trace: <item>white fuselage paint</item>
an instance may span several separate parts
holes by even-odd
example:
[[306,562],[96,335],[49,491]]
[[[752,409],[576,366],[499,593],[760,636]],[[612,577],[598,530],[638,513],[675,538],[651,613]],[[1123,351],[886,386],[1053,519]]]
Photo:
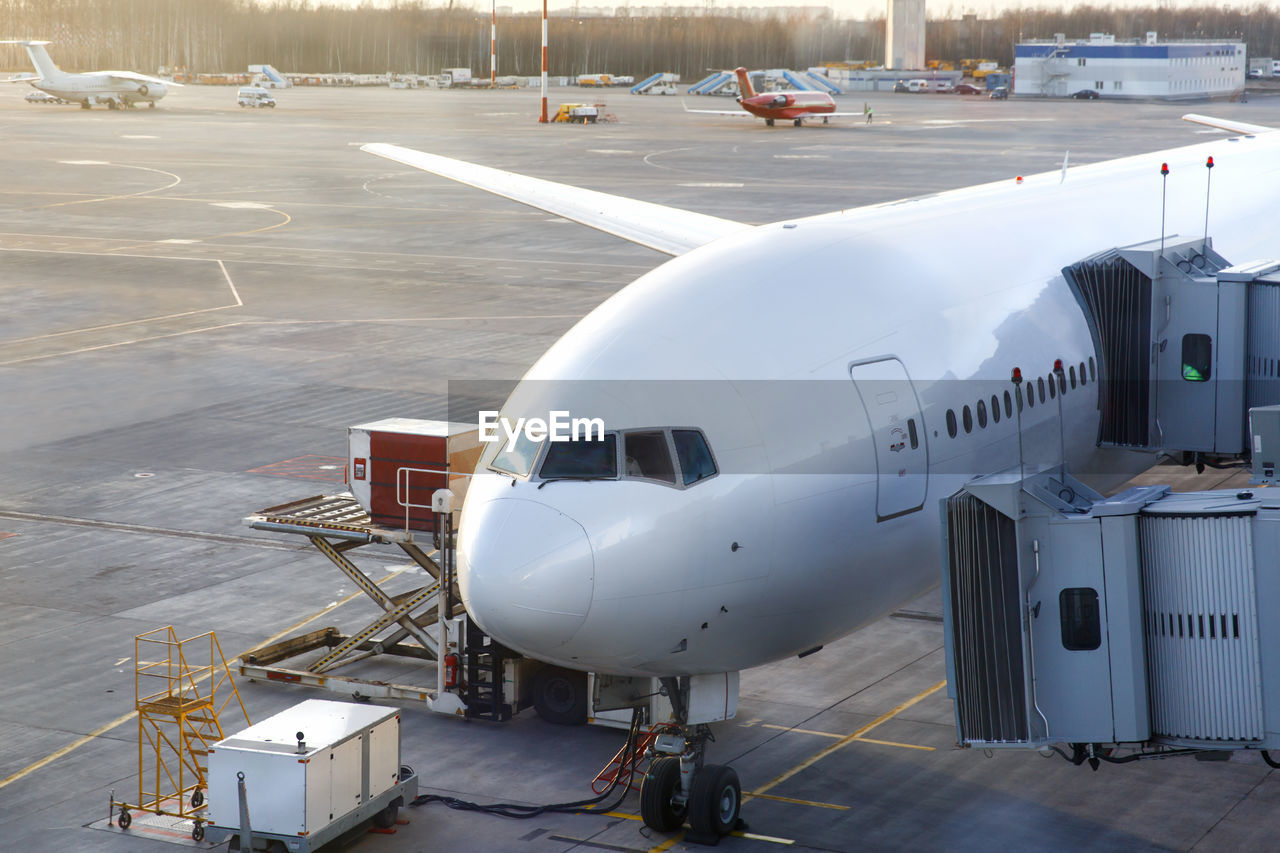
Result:
[[[1016,417],[948,437],[945,413],[1010,390],[1014,366],[1032,381],[1049,375],[1056,358],[1071,366],[1097,358],[1086,322],[1060,270],[1101,250],[1160,237],[1162,161],[1169,163],[1166,235],[1199,236],[1205,224],[1205,157],[1216,158],[1209,225],[1215,248],[1233,263],[1280,255],[1280,239],[1269,209],[1280,187],[1280,132],[1129,158],[1057,172],[747,230],[676,257],[614,295],[566,334],[532,367],[503,410],[508,418],[560,409],[603,419],[609,429],[694,426],[703,429],[723,474],[684,489],[643,481],[538,481],[481,471],[469,488],[460,531],[459,580],[465,604],[486,632],[526,654],[570,667],[608,673],[665,676],[738,670],[790,656],[837,639],[908,602],[940,580],[940,501],[975,476],[1024,463],[1030,470],[1063,461],[1101,486],[1117,483],[1155,462],[1151,455],[1097,448],[1096,383],[1021,412],[1021,441]],[[877,502],[877,478],[877,450],[850,366],[887,357],[898,359],[910,375],[921,409],[925,474],[908,475],[924,497],[919,510],[881,520]],[[1004,222],[998,241],[976,240],[960,222]]]

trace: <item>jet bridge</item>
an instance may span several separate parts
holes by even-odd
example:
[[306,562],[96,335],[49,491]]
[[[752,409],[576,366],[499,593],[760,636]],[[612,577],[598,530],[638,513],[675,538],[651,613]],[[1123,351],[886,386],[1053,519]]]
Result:
[[[1074,763],[1122,762],[1181,753],[1225,755],[1225,751],[1243,749],[1280,749],[1280,618],[1280,575],[1272,566],[1280,547],[1280,493],[1229,491],[1171,494],[1167,486],[1139,486],[1107,499],[1055,468],[1022,478],[1016,472],[977,479],[942,503],[944,617],[948,689],[954,701],[959,742],[964,746],[1049,748],[1068,743]],[[1120,744],[1133,750],[1122,756],[1103,746]]]
[[1174,237],[1100,252],[1062,270],[1085,314],[1100,363],[1100,445],[1162,452],[1188,464],[1248,457],[1246,412],[1252,408],[1280,403],[1280,261],[1264,260],[1234,265],[1212,249],[1212,240]]

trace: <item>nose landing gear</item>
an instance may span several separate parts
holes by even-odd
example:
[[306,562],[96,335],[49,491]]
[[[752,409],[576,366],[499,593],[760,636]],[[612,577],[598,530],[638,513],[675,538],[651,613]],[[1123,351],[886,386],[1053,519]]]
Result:
[[722,837],[747,826],[740,816],[741,786],[736,772],[728,765],[704,764],[706,744],[715,739],[708,725],[689,722],[690,688],[688,678],[662,678],[661,683],[671,703],[679,734],[662,734],[653,742],[655,755],[642,782],[640,795],[641,815],[646,825],[658,832],[668,833],[678,829],[687,819],[690,829],[685,838],[694,843],[716,845]]

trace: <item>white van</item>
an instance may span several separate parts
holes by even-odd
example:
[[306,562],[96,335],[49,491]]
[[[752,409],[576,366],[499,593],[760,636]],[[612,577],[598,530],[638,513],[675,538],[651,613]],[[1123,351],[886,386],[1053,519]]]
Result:
[[257,86],[239,87],[237,102],[240,107],[251,107],[255,108],[268,107],[274,108],[277,102],[265,88]]
[[916,79],[907,81],[907,89],[909,93],[924,93],[929,91],[930,85],[930,81],[926,79]]

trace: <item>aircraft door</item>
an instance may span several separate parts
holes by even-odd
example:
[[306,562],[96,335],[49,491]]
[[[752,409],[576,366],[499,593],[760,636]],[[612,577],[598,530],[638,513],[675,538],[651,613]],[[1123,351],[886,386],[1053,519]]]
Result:
[[925,429],[916,393],[904,365],[895,357],[852,365],[851,376],[868,421],[874,446],[877,477],[877,521],[883,521],[921,509],[926,496],[928,472],[928,455]]

